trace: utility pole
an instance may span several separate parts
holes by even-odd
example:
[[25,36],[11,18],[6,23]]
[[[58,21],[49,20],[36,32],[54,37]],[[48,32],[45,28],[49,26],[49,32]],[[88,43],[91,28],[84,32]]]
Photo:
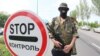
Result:
[[37,16],[38,14],[38,0],[37,1]]

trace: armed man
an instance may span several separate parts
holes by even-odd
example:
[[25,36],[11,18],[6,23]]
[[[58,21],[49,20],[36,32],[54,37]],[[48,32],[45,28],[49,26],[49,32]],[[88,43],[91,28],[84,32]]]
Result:
[[69,9],[66,3],[61,3],[58,9],[60,13],[60,16],[56,17],[54,17],[50,25],[50,30],[49,28],[50,33],[50,37],[52,40],[54,44],[54,48],[52,50],[52,55],[55,56],[71,56],[71,54],[75,54],[74,55],[76,54],[75,42],[77,38],[77,30],[74,22],[72,18],[72,17],[67,16],[67,13]]

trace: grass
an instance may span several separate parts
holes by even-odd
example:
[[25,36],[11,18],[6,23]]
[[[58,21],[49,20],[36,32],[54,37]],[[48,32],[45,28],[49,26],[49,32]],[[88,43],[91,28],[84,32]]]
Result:
[[4,44],[4,41],[3,36],[0,36],[0,44]]
[[3,36],[0,36],[0,56],[12,56],[8,50],[7,49],[4,43]]

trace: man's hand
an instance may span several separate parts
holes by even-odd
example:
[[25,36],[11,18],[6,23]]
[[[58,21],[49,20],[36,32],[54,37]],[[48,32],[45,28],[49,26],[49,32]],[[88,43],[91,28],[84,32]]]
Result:
[[63,50],[65,53],[69,53],[71,50],[77,38],[75,37],[77,36],[73,36],[73,38],[70,44],[69,45],[65,45]]
[[73,46],[71,45],[65,45],[63,50],[65,53],[69,53]]
[[61,48],[61,44],[62,45],[60,42],[53,39],[53,42],[55,46]]

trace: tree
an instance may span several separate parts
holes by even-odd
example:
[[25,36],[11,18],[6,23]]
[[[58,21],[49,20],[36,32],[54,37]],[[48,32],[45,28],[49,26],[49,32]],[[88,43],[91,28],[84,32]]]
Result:
[[78,23],[77,20],[76,20],[78,15],[77,10],[74,10],[70,12],[70,16],[71,16],[74,22]]
[[77,12],[78,11],[74,10],[70,12],[70,16],[76,18],[77,16]]
[[92,0],[92,4],[93,3],[95,7],[92,8],[95,8],[95,13],[100,16],[100,0]]
[[0,27],[4,27],[4,25],[9,15],[7,15],[4,13],[0,13]]
[[81,18],[82,20],[82,24],[83,26],[84,16],[84,9],[85,9],[84,5],[82,1],[80,1],[80,3],[77,7],[76,5],[76,9],[70,12],[70,16],[74,17],[75,18]]
[[89,6],[88,5],[86,0],[83,0],[84,6],[84,15],[87,20],[87,26],[88,24],[88,20],[90,16],[91,12],[91,10]]
[[91,10],[89,6],[88,5],[86,0],[80,0],[80,3],[77,7],[76,5],[76,9],[72,11],[71,10],[70,16],[74,17],[77,18],[75,17],[82,19],[82,26],[85,18],[86,20],[87,18],[87,23],[88,25],[88,20],[90,16],[91,12]]

